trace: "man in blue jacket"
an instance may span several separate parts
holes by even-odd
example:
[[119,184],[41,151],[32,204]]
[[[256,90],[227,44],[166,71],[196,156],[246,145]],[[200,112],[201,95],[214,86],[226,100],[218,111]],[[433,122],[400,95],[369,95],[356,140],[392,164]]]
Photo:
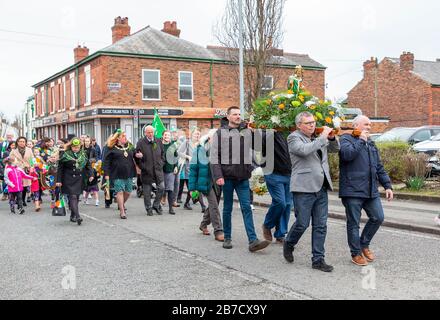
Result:
[[[384,220],[384,213],[378,189],[378,182],[385,188],[387,201],[392,201],[394,197],[391,181],[382,164],[378,150],[375,144],[369,139],[371,127],[371,122],[369,118],[364,116],[359,116],[354,120],[353,125],[356,131],[362,132],[360,136],[346,134],[342,136],[340,142],[341,146],[340,155],[340,197],[346,209],[347,221],[347,229],[348,241],[352,257],[352,262],[359,266],[366,266],[368,262],[372,262],[376,259],[373,253],[370,249],[370,244],[382,224]],[[362,209],[366,212],[369,220],[364,229],[361,236],[359,234]]]

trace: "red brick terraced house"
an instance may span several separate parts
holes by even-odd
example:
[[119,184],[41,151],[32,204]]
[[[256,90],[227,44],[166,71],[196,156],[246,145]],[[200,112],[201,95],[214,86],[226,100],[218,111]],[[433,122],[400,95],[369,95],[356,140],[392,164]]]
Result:
[[385,58],[379,63],[374,57],[364,63],[364,77],[348,94],[347,105],[353,108],[360,108],[365,115],[375,118],[386,117],[390,119],[388,129],[396,127],[415,127],[427,125],[440,125],[440,59],[433,61],[422,61],[414,59],[414,54],[405,51],[399,58]]
[[[152,122],[156,107],[166,127],[187,129],[192,127],[209,128],[217,127],[228,106],[239,105],[239,93],[237,64],[227,60],[219,47],[203,47],[180,38],[180,31],[175,22],[165,22],[164,27],[161,31],[149,26],[133,34],[126,18],[117,17],[112,28],[113,44],[90,55],[88,48],[79,46],[74,49],[75,64],[34,85],[37,117],[34,123],[38,138],[48,136],[57,139],[75,135],[87,134],[96,138],[99,143],[103,144],[116,128],[123,128],[131,140],[136,141],[143,126]],[[273,68],[281,75],[276,81],[270,73],[264,78],[268,90],[285,87],[288,76],[292,75],[297,64],[304,67],[304,85],[317,96],[323,98],[325,94],[325,67],[305,55],[286,53],[282,50],[276,49],[280,56]]]

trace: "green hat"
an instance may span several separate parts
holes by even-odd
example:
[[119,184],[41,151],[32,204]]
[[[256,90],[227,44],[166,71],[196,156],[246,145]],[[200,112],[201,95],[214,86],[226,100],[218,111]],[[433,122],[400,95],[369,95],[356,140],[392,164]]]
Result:
[[76,147],[81,145],[81,141],[77,138],[76,138],[72,140],[72,146],[75,146]]

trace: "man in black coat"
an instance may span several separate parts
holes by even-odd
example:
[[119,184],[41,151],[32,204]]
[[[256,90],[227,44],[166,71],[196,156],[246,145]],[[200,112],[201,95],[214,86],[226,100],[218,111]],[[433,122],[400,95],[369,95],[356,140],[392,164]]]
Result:
[[[384,221],[384,213],[378,189],[378,181],[385,188],[387,200],[392,201],[394,196],[393,194],[391,181],[388,175],[385,171],[380,159],[379,152],[373,141],[369,139],[371,127],[370,119],[364,116],[359,116],[354,120],[353,125],[356,130],[363,133],[359,137],[347,134],[342,136],[340,140],[341,147],[340,152],[340,197],[346,209],[348,241],[352,256],[352,262],[359,266],[366,266],[368,262],[372,262],[376,259],[369,247],[375,235]],[[359,236],[360,224],[362,209],[366,210],[369,220],[364,229],[361,237]]]
[[[154,135],[155,131],[152,126],[147,126],[145,129],[145,137],[138,142],[136,149],[136,162],[142,172],[141,177],[143,187],[145,208],[148,216],[152,216],[154,209],[158,215],[162,215],[162,210],[160,202],[165,189],[163,168],[165,160],[164,148],[160,139],[156,139]],[[153,206],[151,204],[151,198],[152,184],[156,183],[157,191]]]

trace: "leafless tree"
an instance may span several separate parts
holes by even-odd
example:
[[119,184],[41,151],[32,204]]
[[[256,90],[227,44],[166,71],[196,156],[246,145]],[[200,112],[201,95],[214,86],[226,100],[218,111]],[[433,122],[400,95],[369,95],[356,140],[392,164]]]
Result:
[[[245,81],[247,96],[247,106],[249,107],[255,99],[261,96],[264,85],[265,76],[269,71],[274,78],[274,84],[279,79],[275,73],[275,69],[270,67],[279,64],[283,51],[279,49],[282,45],[284,32],[283,29],[283,12],[286,0],[243,0],[244,8],[243,7],[244,25],[243,39],[244,45]],[[214,29],[214,33],[220,44],[226,48],[225,53],[228,60],[238,63],[239,57],[238,51],[239,45],[239,21],[238,0],[228,0],[224,14],[222,18]]]

